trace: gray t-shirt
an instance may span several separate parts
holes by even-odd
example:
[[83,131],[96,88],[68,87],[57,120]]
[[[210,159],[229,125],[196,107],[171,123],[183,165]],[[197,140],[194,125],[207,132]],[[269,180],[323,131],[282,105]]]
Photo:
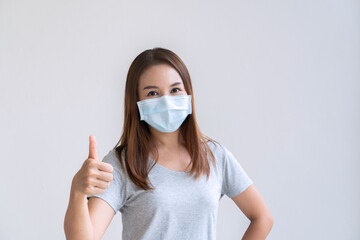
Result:
[[[207,182],[204,174],[196,180],[186,172],[171,170],[156,163],[149,173],[149,179],[155,190],[145,191],[134,184],[123,172],[114,149],[110,150],[102,161],[111,164],[114,169],[113,174],[114,178],[104,193],[88,196],[88,199],[94,196],[105,200],[116,212],[120,211],[122,215],[123,230],[122,235],[122,240],[216,240],[216,227],[219,201],[224,194],[231,198],[239,194],[249,187],[253,182],[249,177],[231,152],[221,144],[214,144],[209,141],[209,146],[215,156],[217,165],[215,169],[210,160],[211,173]],[[149,166],[155,162],[149,157]]]

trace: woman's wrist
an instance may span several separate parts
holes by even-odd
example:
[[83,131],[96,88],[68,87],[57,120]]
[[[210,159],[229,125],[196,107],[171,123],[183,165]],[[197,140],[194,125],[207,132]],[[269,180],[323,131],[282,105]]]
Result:
[[77,201],[75,202],[79,201],[83,201],[87,200],[87,195],[77,190],[74,186],[74,184],[72,184],[70,192],[70,200]]

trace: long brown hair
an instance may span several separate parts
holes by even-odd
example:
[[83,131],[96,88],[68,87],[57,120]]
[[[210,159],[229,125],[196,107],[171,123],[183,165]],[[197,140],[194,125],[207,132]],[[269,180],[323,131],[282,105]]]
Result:
[[[145,121],[140,121],[139,111],[137,105],[137,101],[139,101],[138,90],[140,75],[147,69],[152,66],[159,64],[167,64],[177,70],[182,79],[186,91],[188,95],[192,95],[191,100],[192,113],[188,115],[180,127],[180,134],[181,134],[191,158],[192,167],[189,174],[193,175],[196,171],[195,179],[199,178],[201,174],[205,174],[208,180],[210,173],[209,158],[216,165],[215,158],[207,143],[208,141],[217,142],[201,133],[196,121],[194,98],[193,90],[190,75],[183,61],[173,52],[167,49],[161,48],[152,48],[144,51],[135,58],[130,67],[127,76],[125,90],[124,113],[124,123],[122,135],[120,139],[114,148],[119,158],[122,169],[126,171],[132,182],[144,190],[155,189],[149,186],[148,174],[152,168],[156,163],[148,170],[148,157],[151,150],[155,157],[154,161],[156,162],[158,158],[158,152],[150,138],[151,133],[147,124]],[[124,150],[124,156],[125,168],[121,159]]]

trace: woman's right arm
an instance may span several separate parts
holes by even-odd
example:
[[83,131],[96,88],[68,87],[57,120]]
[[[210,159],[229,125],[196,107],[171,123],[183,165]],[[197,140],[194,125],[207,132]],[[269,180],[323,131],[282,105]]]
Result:
[[88,208],[87,195],[82,194],[84,193],[77,192],[71,188],[70,197],[68,208],[65,217],[64,223],[64,227],[66,239],[70,240],[81,239],[86,239],[93,240],[94,238],[93,226],[92,225]]
[[109,225],[115,213],[111,206],[105,201],[100,198],[93,197],[87,200],[87,196],[91,195],[104,193],[106,189],[110,186],[110,182],[114,179],[112,173],[113,169],[112,165],[98,160],[95,137],[90,137],[89,157],[86,159],[81,168],[75,175],[72,181],[69,203],[67,211],[65,215],[64,224],[64,228],[66,239],[71,240],[82,239],[91,240],[100,239]]

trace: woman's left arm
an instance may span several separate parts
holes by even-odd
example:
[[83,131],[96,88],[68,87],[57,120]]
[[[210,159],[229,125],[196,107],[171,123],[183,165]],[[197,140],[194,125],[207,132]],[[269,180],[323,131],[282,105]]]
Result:
[[274,220],[272,215],[265,202],[256,188],[253,183],[252,185],[248,187],[245,191],[236,196],[231,198],[251,222],[242,239],[243,240],[262,240],[266,238],[270,231],[273,225]]

